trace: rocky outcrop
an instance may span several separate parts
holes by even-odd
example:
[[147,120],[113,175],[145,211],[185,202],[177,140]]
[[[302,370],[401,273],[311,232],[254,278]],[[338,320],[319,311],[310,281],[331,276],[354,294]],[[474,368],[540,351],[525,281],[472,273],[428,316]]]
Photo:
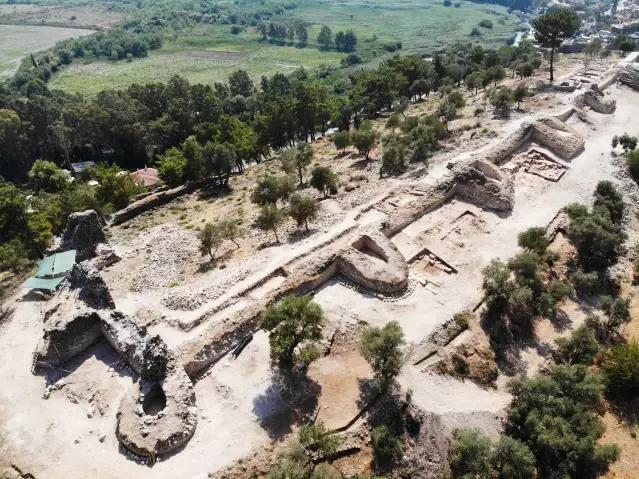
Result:
[[73,213],[69,216],[65,230],[62,236],[60,247],[61,251],[76,250],[76,260],[81,261],[93,257],[98,244],[108,244],[107,239],[104,233],[100,219],[96,211],[92,210],[85,210],[87,211]]
[[[83,262],[74,265],[69,275],[67,283],[63,284],[62,288],[66,290],[72,290],[76,292],[77,297],[89,307],[96,309],[104,309],[108,308],[113,309],[115,306],[113,298],[106,284],[97,269],[88,262]],[[64,294],[57,298],[63,298]]]

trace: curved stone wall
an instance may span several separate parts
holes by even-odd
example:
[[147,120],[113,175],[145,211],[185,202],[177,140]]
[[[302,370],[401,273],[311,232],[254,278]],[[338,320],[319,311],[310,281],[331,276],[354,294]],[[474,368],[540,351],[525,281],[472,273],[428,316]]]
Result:
[[[121,402],[117,413],[116,436],[123,446],[135,454],[150,458],[153,462],[157,456],[170,452],[183,446],[193,436],[197,423],[197,412],[195,396],[193,385],[182,366],[173,359],[169,363],[166,376],[163,381],[157,382],[142,380],[129,389],[125,394]],[[152,391],[158,383],[161,387],[164,393],[166,404],[162,410],[153,415],[146,414],[143,407],[145,395]]]

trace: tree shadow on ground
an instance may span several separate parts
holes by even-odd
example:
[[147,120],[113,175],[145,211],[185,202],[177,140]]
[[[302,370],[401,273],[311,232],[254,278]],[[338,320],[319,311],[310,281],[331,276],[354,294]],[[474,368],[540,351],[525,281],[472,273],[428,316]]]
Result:
[[287,243],[294,243],[310,237],[319,231],[317,228],[311,228],[307,231],[304,227],[297,229],[292,231],[286,235],[286,239]]
[[197,271],[197,273],[206,273],[219,267],[220,268],[225,267],[225,262],[231,259],[234,249],[227,249],[220,255],[216,255],[212,261],[209,256],[206,256],[206,260],[199,264]]
[[616,395],[608,395],[607,399],[608,399],[611,413],[615,415],[622,423],[631,428],[639,426],[639,397],[627,397]]
[[291,376],[279,374],[274,374],[270,384],[265,392],[254,398],[252,411],[261,427],[266,431],[271,440],[280,441],[292,431],[293,425],[299,425],[313,420],[316,416],[319,399],[321,392],[321,385],[317,382],[310,379],[306,376],[296,375]]
[[211,199],[224,198],[234,193],[230,187],[221,187],[216,183],[201,187],[197,192],[197,200],[203,201]]
[[367,159],[361,155],[352,155],[355,157],[361,157],[361,159],[355,161],[350,165],[350,169],[361,171],[370,171],[373,169],[374,163],[371,158]]
[[[488,337],[492,349],[495,354],[495,361],[498,368],[504,375],[511,376],[526,371],[526,364],[521,357],[521,353],[522,349],[534,343],[534,336],[530,330],[526,333],[525,323],[520,318],[516,326],[507,323],[504,313],[500,312],[493,312],[486,310],[481,313],[480,318],[480,326]],[[517,340],[513,330],[519,329],[516,337],[524,337],[527,339]]]
[[572,328],[573,321],[572,321],[567,313],[559,307],[554,315],[552,315],[549,319],[555,331],[562,332]]
[[427,165],[423,165],[407,173],[405,176],[406,179],[417,180],[424,178],[428,173],[429,171],[429,166]]

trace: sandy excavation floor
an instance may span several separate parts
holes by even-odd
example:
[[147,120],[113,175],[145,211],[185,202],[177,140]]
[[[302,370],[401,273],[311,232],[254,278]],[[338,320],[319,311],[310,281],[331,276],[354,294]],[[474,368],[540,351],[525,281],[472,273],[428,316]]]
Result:
[[[285,437],[298,410],[287,406],[268,367],[268,336],[260,331],[236,361],[225,356],[195,385],[199,417],[195,435],[185,447],[148,468],[119,449],[115,435],[115,414],[120,398],[133,380],[126,371],[117,369],[118,360],[108,346],[100,342],[64,368],[66,385],[43,400],[47,376],[30,374],[33,349],[42,333],[40,314],[43,302],[19,302],[13,319],[0,327],[0,380],[0,461],[13,461],[39,478],[95,477],[106,478],[202,478]],[[426,247],[445,268],[435,267],[422,259],[410,265],[410,294],[391,300],[357,292],[338,279],[330,280],[316,291],[315,298],[327,313],[326,331],[348,336],[360,330],[364,324],[379,325],[398,319],[412,349],[457,311],[475,307],[481,300],[481,269],[493,258],[507,259],[517,251],[516,234],[531,226],[546,226],[562,206],[574,201],[590,203],[593,187],[602,179],[617,181],[610,151],[611,138],[633,125],[639,106],[639,94],[615,83],[606,91],[618,104],[613,116],[589,112],[590,125],[573,118],[568,122],[586,138],[585,150],[565,164],[566,172],[557,183],[520,170],[515,176],[516,206],[510,214],[496,214],[461,200],[450,201],[406,228],[392,239],[407,258]],[[113,291],[117,307],[138,315],[173,348],[202,331],[205,323],[185,332],[183,326],[222,301],[249,281],[297,258],[355,226],[383,218],[383,213],[374,209],[357,216],[366,203],[383,199],[382,189],[366,193],[357,201],[352,197],[323,205],[331,220],[320,224],[316,232],[300,241],[261,249],[258,255],[243,246],[225,268],[203,273],[194,280],[190,278],[201,259],[167,262],[167,255],[193,256],[183,225],[174,220],[139,231],[114,230],[113,242],[126,259],[104,274],[109,286],[121,284]],[[422,365],[407,364],[399,380],[402,390],[412,389],[414,403],[427,411],[443,415],[456,425],[477,425],[493,431],[499,426],[499,414],[510,398],[502,389],[486,391],[473,383],[429,374]],[[344,342],[312,366],[308,375],[320,386],[319,417],[334,428],[345,423],[356,414],[359,382],[371,376],[367,364],[356,351],[356,341]],[[243,308],[278,286],[281,279],[277,275],[207,321],[223,320],[232,308]],[[483,141],[482,149],[499,140],[521,123],[549,110],[517,114],[511,123],[492,119],[490,125],[500,135]],[[166,297],[178,297],[197,283],[203,288],[221,288],[194,303],[167,306]],[[428,185],[442,175],[447,161],[473,152],[454,147],[419,180]],[[142,274],[151,287],[137,291],[131,287]],[[388,191],[404,181],[415,184],[415,176],[385,183]],[[577,323],[583,313],[567,306],[567,315]],[[416,279],[427,277],[437,284],[424,287]],[[180,292],[168,283],[185,281]],[[564,95],[559,103],[570,102],[570,95]],[[551,112],[559,106],[548,100]],[[527,359],[532,363],[539,359],[532,354]]]

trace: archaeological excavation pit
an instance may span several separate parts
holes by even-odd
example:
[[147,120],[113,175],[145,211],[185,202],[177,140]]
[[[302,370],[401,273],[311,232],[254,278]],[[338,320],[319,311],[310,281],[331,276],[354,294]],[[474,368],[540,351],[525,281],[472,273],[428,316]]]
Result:
[[511,159],[509,162],[502,166],[502,168],[512,173],[516,173],[522,171],[528,174],[535,175],[552,182],[557,182],[563,177],[566,172],[566,167],[547,154],[537,149],[531,149],[526,152],[518,155]]

